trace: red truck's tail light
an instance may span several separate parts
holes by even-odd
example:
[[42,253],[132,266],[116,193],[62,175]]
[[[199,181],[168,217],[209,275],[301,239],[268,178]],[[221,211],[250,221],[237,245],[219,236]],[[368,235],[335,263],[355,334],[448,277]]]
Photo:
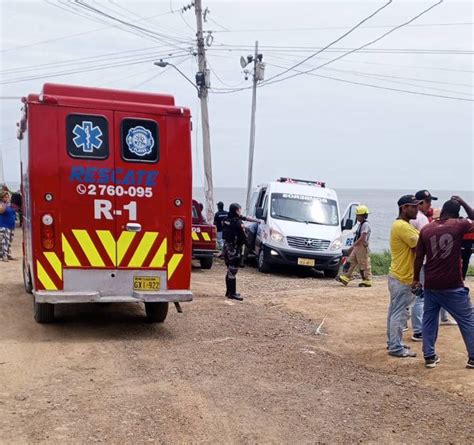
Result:
[[55,237],[54,222],[52,215],[48,214],[44,214],[41,219],[41,242],[44,249],[49,250],[54,249],[54,241]]
[[185,226],[184,221],[180,218],[178,218],[174,220],[173,225],[173,247],[176,252],[182,252],[184,249],[184,230]]

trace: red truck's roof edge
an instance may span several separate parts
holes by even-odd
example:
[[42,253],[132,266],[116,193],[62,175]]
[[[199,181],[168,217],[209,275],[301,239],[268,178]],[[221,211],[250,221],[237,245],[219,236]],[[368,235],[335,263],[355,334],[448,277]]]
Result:
[[148,103],[154,105],[175,106],[175,101],[173,96],[165,94],[119,90],[93,87],[49,83],[45,83],[41,93],[45,95],[56,96],[75,97],[126,102]]

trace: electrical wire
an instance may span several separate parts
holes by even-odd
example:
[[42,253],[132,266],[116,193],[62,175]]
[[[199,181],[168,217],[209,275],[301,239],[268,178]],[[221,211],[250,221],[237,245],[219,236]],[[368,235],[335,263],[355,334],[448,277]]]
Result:
[[[265,28],[243,29],[221,30],[213,30],[212,33],[232,33],[255,32],[277,32],[300,31],[313,31],[328,30],[341,30],[348,29],[350,26],[328,26],[326,27],[311,27],[289,28]],[[439,23],[417,24],[407,25],[410,27],[425,27],[448,26],[472,26],[474,22],[454,22],[452,23]],[[372,25],[370,26],[364,26],[359,29],[373,29],[390,28],[397,25]]]
[[364,18],[346,32],[316,52],[305,58],[291,67],[275,75],[268,79],[269,82],[282,76],[293,69],[303,64],[309,60],[315,57],[335,44],[340,41],[360,27],[364,23],[371,19],[383,10],[392,4],[392,0],[389,1]]
[[[454,49],[431,49],[409,48],[366,48],[359,51],[359,53],[378,54],[423,54],[446,55],[470,55],[474,54],[474,50]],[[301,53],[325,50],[325,52],[332,52],[337,53],[355,50],[357,48],[349,48],[339,47],[335,48],[309,47],[281,46],[260,45],[258,48],[267,52],[281,52],[294,53],[303,52]],[[236,51],[250,51],[254,48],[250,46],[235,46],[223,44],[217,44],[210,50],[215,51],[231,52]]]
[[[445,0],[439,0],[438,2],[432,5],[419,13],[407,21],[404,22],[384,33],[378,37],[370,41],[339,56],[305,72],[313,72],[339,60],[351,54],[367,47],[381,40],[392,33],[411,23],[441,4]],[[304,73],[298,72],[289,76],[279,79],[275,79],[280,75],[288,72],[290,70],[287,69],[278,75],[276,75],[261,84],[264,85],[268,85],[276,83],[285,80],[296,77]],[[303,60],[307,60],[307,58]],[[296,64],[294,67],[298,65]]]
[[[90,34],[106,30],[112,28],[117,28],[117,25],[108,25],[108,26],[97,28],[87,31],[67,35],[35,42],[28,44],[0,50],[1,53],[4,53],[23,49],[44,44],[63,40]],[[163,13],[157,14],[137,20],[133,20],[132,23],[134,23],[152,19],[171,14],[172,12]],[[48,5],[56,7],[56,4],[53,4],[47,1],[45,1]],[[89,19],[89,17],[84,16],[84,17]],[[69,13],[71,11],[65,10]],[[100,23],[105,23],[104,21]]]
[[[140,26],[135,25],[129,21],[123,20],[115,16],[105,13],[99,9],[81,0],[72,0],[65,3],[60,3],[66,6],[66,10],[84,17],[84,14],[80,14],[79,11],[81,10],[86,12],[85,18],[98,21],[96,16],[103,17],[109,21],[102,21],[105,19],[99,18],[98,20],[107,24],[111,20],[117,23],[116,27],[121,30],[137,36],[144,37],[148,39],[160,41],[176,48],[180,48],[177,43],[189,43],[174,36],[159,33]],[[55,6],[60,6],[56,4],[52,4]]]
[[[390,75],[386,75],[379,73],[361,71],[330,68],[325,67],[324,70],[345,73],[370,76],[384,78],[405,80],[436,84],[444,85],[457,86],[472,88],[473,84],[467,84],[455,82],[439,81],[435,80],[416,77],[410,77]],[[278,59],[286,62],[293,63],[293,61],[283,57],[272,55],[271,58]],[[331,60],[327,58],[319,57],[320,59],[325,60]]]
[[[5,81],[1,81],[0,84],[9,84],[22,82],[27,81],[60,76],[72,75],[87,72],[104,70],[105,69],[109,69],[117,67],[128,66],[146,63],[154,61],[161,56],[157,55],[151,55],[153,56],[129,60],[128,62],[111,63],[103,65],[99,65],[91,67],[84,69],[80,69],[61,72],[57,72],[41,74],[32,76],[14,79],[10,79]],[[168,58],[178,57],[182,56],[181,53],[180,55],[176,55]]]
[[[101,54],[102,55],[84,57],[58,62],[52,62],[44,64],[19,67],[0,71],[0,74],[5,75],[15,74],[54,67],[60,67],[74,65],[78,65],[86,63],[92,63],[131,57],[127,54],[132,54],[132,56],[138,56],[147,55],[152,53],[156,53],[157,50],[164,48],[169,48],[166,46],[154,46],[146,48],[126,50],[117,52]],[[170,56],[180,52],[188,52],[183,50],[184,51],[172,52],[166,51]]]
[[222,79],[213,68],[208,59],[207,61],[207,65],[218,81],[223,85],[229,88],[234,88],[238,87],[244,83],[245,83],[245,80],[234,85],[231,85],[222,80]]
[[[418,88],[422,88],[435,91],[440,91],[442,92],[455,94],[468,96],[472,98],[473,97],[472,93],[463,92],[444,89],[416,84],[405,82],[398,80],[384,78],[387,76],[381,76],[370,74],[361,74],[356,72],[343,70],[333,70],[336,71],[341,72],[352,75],[360,77],[365,77],[365,78],[381,80],[387,82],[398,84],[406,86],[410,86]],[[269,66],[273,66],[277,68],[284,68],[286,67],[268,63]],[[326,69],[331,70],[330,67]]]
[[[128,89],[133,90],[142,86],[150,82],[156,78],[166,73],[166,70],[162,70],[150,77],[139,83],[128,88]],[[189,56],[188,56],[175,63],[175,66],[178,66],[188,60]]]

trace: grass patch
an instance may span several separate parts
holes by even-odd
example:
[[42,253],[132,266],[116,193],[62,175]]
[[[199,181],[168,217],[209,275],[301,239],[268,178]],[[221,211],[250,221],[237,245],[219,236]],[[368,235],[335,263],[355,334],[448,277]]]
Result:
[[372,271],[373,275],[386,275],[388,274],[391,262],[391,253],[387,250],[382,253],[372,253],[370,254],[372,266]]
[[[373,275],[379,276],[380,275],[387,275],[389,271],[391,260],[391,256],[390,251],[387,250],[382,253],[371,253],[372,271]],[[470,277],[474,277],[474,267],[472,264],[468,269],[467,276]]]

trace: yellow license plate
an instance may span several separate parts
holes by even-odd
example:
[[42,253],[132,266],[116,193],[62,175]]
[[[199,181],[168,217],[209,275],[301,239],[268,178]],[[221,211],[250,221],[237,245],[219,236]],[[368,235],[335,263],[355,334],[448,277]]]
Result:
[[298,258],[298,265],[305,266],[309,266],[314,267],[315,265],[315,261],[314,259]]
[[160,277],[140,276],[135,276],[133,282],[133,289],[136,291],[156,291],[160,290],[161,280],[160,282]]

